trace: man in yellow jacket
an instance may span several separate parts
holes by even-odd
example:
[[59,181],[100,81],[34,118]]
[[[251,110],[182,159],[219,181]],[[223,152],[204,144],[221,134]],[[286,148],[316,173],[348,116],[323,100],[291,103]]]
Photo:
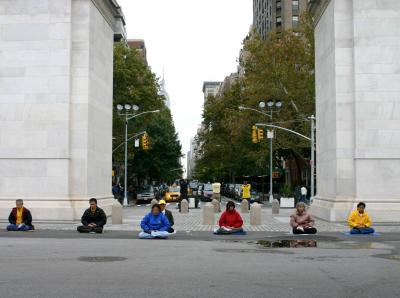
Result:
[[365,210],[366,205],[362,202],[360,202],[357,206],[357,210],[353,211],[349,217],[348,222],[349,225],[351,229],[350,232],[352,234],[371,234],[375,232],[373,228],[371,228],[372,223],[371,219],[369,215]]

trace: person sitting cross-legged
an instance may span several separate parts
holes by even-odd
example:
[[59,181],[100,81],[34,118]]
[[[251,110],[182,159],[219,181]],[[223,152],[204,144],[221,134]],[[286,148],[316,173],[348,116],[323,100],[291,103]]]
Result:
[[144,217],[141,222],[141,227],[143,231],[139,233],[139,238],[143,239],[162,238],[166,238],[170,235],[169,231],[170,225],[169,221],[166,216],[162,213],[161,208],[159,204],[154,204],[151,209],[151,212]]
[[9,224],[7,227],[7,231],[30,231],[34,230],[34,226],[32,224],[32,217],[31,213],[27,208],[23,207],[23,201],[22,199],[18,199],[17,201],[16,199],[16,207],[12,209],[8,219],[9,220]]
[[219,220],[219,228],[213,232],[216,234],[229,234],[243,232],[243,220],[240,214],[240,213],[235,210],[235,204],[233,201],[229,201],[226,205],[226,211],[223,212]]
[[309,214],[308,214],[306,210],[306,206],[304,202],[300,202],[296,204],[296,212],[290,216],[290,224],[292,228],[293,234],[316,234],[317,232],[316,228],[314,227],[315,221],[313,217]]
[[77,231],[81,233],[102,233],[104,225],[107,223],[107,218],[105,213],[102,209],[97,206],[97,201],[94,197],[89,200],[90,208],[86,209],[81,219],[82,225],[77,227]]
[[369,215],[365,210],[366,204],[362,202],[359,202],[357,206],[357,210],[353,211],[349,217],[348,222],[349,225],[351,229],[350,232],[352,234],[372,234],[376,231],[370,226],[372,225],[372,221]]

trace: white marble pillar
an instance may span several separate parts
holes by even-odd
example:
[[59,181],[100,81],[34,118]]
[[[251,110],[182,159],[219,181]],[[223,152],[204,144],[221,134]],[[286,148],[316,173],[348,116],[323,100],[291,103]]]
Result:
[[317,125],[317,195],[311,210],[316,216],[332,221],[346,221],[349,214],[359,201],[364,201],[375,222],[400,222],[400,216],[400,23],[400,1],[396,0],[379,1],[375,0],[313,0],[311,6],[316,23],[315,33],[316,43],[316,103]]
[[113,47],[115,26],[114,9],[110,1],[80,0],[2,0],[0,7],[0,188],[0,220],[6,219],[15,199],[22,198],[33,214],[34,221],[69,221],[79,219],[84,208],[88,207],[88,198],[95,197],[110,216],[113,201],[111,193],[112,109]]

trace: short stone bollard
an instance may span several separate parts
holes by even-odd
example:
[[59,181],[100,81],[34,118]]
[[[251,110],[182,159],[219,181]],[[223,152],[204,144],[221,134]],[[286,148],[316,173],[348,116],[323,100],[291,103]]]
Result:
[[112,206],[112,224],[122,224],[123,214],[123,210],[122,205],[117,201],[119,200],[115,200]]
[[249,201],[247,199],[243,199],[241,203],[241,213],[249,213]]
[[203,225],[213,225],[214,223],[214,218],[215,214],[214,209],[214,205],[213,205],[210,203],[206,203],[203,208]]
[[221,210],[220,206],[220,202],[218,200],[214,199],[213,199],[211,203],[213,205],[214,211],[215,213],[219,213]]
[[150,204],[151,207],[155,205],[156,204],[158,204],[158,200],[154,199],[153,198]]
[[261,225],[261,205],[257,203],[253,203],[250,208],[250,224],[253,225]]
[[280,204],[278,200],[276,199],[274,199],[272,203],[272,214],[279,214],[280,210]]
[[187,200],[185,199],[183,199],[180,204],[181,204],[181,206],[180,213],[185,214],[187,214],[189,211],[189,204]]

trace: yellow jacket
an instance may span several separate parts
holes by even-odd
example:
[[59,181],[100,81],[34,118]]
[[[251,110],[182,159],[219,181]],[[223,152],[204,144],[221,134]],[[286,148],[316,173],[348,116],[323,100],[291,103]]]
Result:
[[358,210],[354,210],[349,217],[348,222],[349,226],[352,228],[362,225],[364,225],[365,227],[369,227],[373,224],[369,215],[365,210],[364,212],[361,216],[361,214],[359,214]]

